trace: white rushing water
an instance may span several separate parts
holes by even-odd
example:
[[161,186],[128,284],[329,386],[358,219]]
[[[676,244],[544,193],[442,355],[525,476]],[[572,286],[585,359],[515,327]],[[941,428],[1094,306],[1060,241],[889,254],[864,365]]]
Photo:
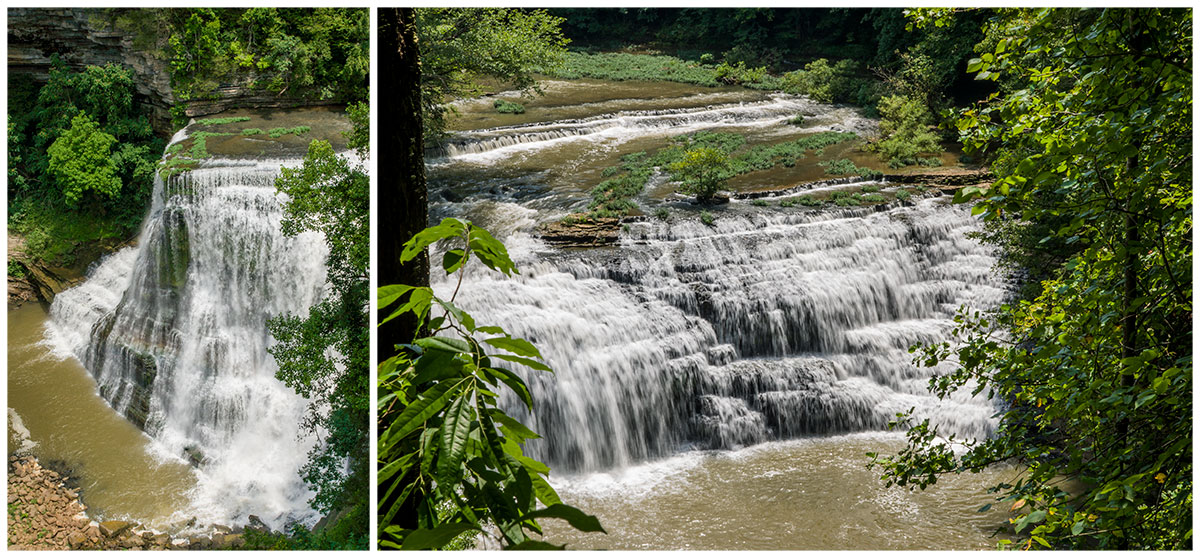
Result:
[[[529,451],[562,472],[597,471],[623,467],[693,449],[734,449],[771,440],[884,430],[898,412],[911,410],[961,437],[985,437],[995,429],[994,403],[980,396],[939,401],[928,393],[928,377],[939,371],[913,366],[909,346],[947,340],[954,312],[962,305],[986,310],[1006,297],[1004,281],[993,272],[994,255],[965,234],[978,226],[967,208],[951,206],[942,199],[926,199],[912,206],[877,211],[867,208],[791,212],[747,211],[718,219],[713,228],[692,219],[631,223],[619,249],[558,253],[513,226],[500,226],[522,273],[510,279],[486,271],[470,275],[458,299],[482,323],[495,323],[537,344],[556,374],[521,371],[534,393],[536,413],[525,420],[544,438],[530,442]],[[508,210],[514,223],[530,223],[529,212]],[[448,296],[454,285],[445,281],[434,288]]]
[[297,472],[317,438],[300,430],[307,401],[274,377],[277,367],[267,350],[273,341],[265,326],[268,317],[304,312],[322,296],[326,283],[324,264],[328,251],[319,233],[305,233],[286,239],[279,228],[283,212],[273,184],[281,166],[300,166],[300,160],[216,160],[199,169],[156,182],[151,211],[144,224],[138,245],[109,256],[95,267],[84,284],[58,295],[51,308],[46,338],[58,353],[77,356],[96,379],[100,395],[118,411],[153,437],[164,459],[189,459],[198,464],[199,483],[191,497],[193,509],[179,510],[182,518],[195,517],[203,524],[239,524],[253,513],[275,529],[297,521],[311,526],[319,517],[306,503],[312,494]]

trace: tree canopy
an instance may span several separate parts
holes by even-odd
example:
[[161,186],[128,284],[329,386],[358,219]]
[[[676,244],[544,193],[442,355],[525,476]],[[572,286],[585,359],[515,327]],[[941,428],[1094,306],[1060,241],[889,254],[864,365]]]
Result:
[[269,320],[268,327],[277,344],[268,349],[280,367],[276,376],[310,402],[304,423],[311,434],[323,429],[327,434],[313,450],[301,474],[317,494],[311,502],[318,511],[341,519],[315,536],[296,536],[305,548],[367,548],[369,522],[369,421],[371,392],[369,386],[370,348],[367,306],[369,302],[369,178],[364,165],[368,147],[369,111],[365,103],[350,107],[349,111],[354,127],[349,145],[357,151],[359,162],[335,153],[327,141],[313,141],[300,168],[285,168],[275,183],[278,191],[288,196],[282,228],[285,236],[311,230],[321,232],[330,251],[326,261],[329,293],[304,316],[280,316]]
[[456,98],[482,93],[481,79],[493,79],[516,89],[531,89],[535,86],[534,71],[539,68],[552,67],[559,62],[568,42],[558,29],[563,19],[548,15],[545,11],[507,8],[417,8],[415,18],[421,64],[421,89],[426,134],[435,136],[441,133],[445,125],[446,102]]
[[[966,453],[956,453],[929,422],[910,426],[908,448],[896,456],[875,459],[892,483],[928,485],[942,473],[972,471],[1001,460],[1019,459],[1028,469],[1016,482],[995,487],[1015,513],[1016,543],[1024,547],[1190,549],[1192,537],[1192,78],[1192,21],[1189,9],[1000,10],[988,23],[978,58],[969,62],[978,79],[998,81],[1003,88],[986,106],[963,111],[958,121],[965,146],[989,155],[998,180],[988,189],[964,188],[957,197],[994,226],[1009,260],[1032,261],[1031,253],[1053,251],[1050,269],[1030,270],[1041,278],[1026,297],[989,314],[961,314],[956,331],[963,343],[923,348],[920,359],[927,366],[949,359],[959,363],[956,372],[932,379],[931,388],[942,398],[964,388],[993,395],[1003,403],[999,433],[992,439],[966,442]],[[915,23],[936,25],[952,15],[945,11],[917,11]]]

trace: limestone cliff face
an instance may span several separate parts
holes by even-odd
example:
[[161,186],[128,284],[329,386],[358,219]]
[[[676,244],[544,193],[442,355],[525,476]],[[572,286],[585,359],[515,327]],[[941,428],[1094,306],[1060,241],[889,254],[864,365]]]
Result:
[[[159,134],[166,136],[171,133],[170,108],[178,102],[173,93],[168,62],[152,53],[135,49],[131,35],[110,27],[98,9],[76,8],[9,8],[8,13],[8,74],[10,80],[31,79],[40,83],[48,80],[51,56],[56,53],[71,68],[80,69],[88,65],[120,64],[133,70],[138,102],[151,110],[152,125]],[[238,108],[290,108],[341,103],[284,96],[251,88],[254,76],[246,76],[242,83],[222,84],[203,99],[184,101],[187,116],[203,116]]]
[[88,65],[118,64],[133,69],[136,87],[137,102],[150,108],[154,127],[159,133],[169,133],[170,119],[169,109],[175,101],[170,82],[169,68],[166,61],[133,47],[132,38],[119,31],[107,28],[97,16],[99,10],[78,8],[9,8],[8,13],[8,74],[10,80],[29,79],[40,83],[48,80],[51,56],[56,53],[69,68],[80,69]]

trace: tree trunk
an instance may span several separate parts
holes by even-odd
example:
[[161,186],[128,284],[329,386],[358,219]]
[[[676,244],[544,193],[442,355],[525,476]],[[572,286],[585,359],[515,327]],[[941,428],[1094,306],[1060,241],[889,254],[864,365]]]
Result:
[[[377,110],[380,132],[378,178],[378,285],[403,284],[417,286],[429,286],[429,259],[425,252],[403,265],[398,262],[404,243],[427,225],[428,213],[424,159],[423,130],[419,64],[414,11],[407,8],[380,9],[379,24],[379,100]],[[395,345],[412,342],[416,331],[416,318],[403,315],[378,328],[379,355],[381,359],[395,355]]]

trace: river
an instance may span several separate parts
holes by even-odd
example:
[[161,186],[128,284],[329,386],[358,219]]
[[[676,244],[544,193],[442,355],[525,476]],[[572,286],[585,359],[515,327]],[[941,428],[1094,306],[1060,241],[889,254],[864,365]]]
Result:
[[[428,157],[432,222],[446,216],[466,217],[505,241],[522,274],[510,279],[485,270],[469,274],[456,301],[482,324],[495,324],[538,345],[555,375],[520,370],[533,392],[535,412],[527,416],[511,397],[506,408],[543,436],[526,450],[552,467],[551,480],[565,500],[599,516],[610,534],[585,535],[550,526],[547,539],[579,548],[646,549],[957,549],[994,547],[990,534],[1006,521],[1003,513],[980,514],[975,511],[991,500],[984,489],[1013,472],[1004,469],[953,479],[924,494],[885,488],[876,471],[867,471],[865,452],[896,452],[903,441],[885,430],[897,412],[910,410],[960,437],[986,437],[995,429],[994,404],[981,396],[937,400],[925,388],[934,371],[913,366],[910,345],[947,340],[956,308],[991,308],[1007,297],[1006,282],[993,271],[995,257],[968,234],[979,226],[968,210],[918,190],[908,204],[895,201],[903,186],[852,179],[821,187],[821,193],[880,191],[886,206],[808,208],[742,200],[706,208],[715,218],[711,224],[659,174],[635,200],[638,214],[662,215],[624,223],[617,246],[594,249],[558,249],[536,238],[536,226],[587,208],[591,191],[626,154],[656,151],[677,135],[706,131],[741,133],[749,146],[771,145],[828,130],[871,135],[877,124],[851,108],[822,105],[803,97],[725,87],[713,89],[675,84],[583,80],[545,82],[545,96],[521,99],[527,111],[519,116],[495,114],[489,98],[459,103],[450,138]],[[821,162],[842,158],[879,171],[887,169],[855,139],[812,152],[790,164],[744,174],[727,183],[733,191],[771,190],[826,178]],[[434,290],[447,296],[456,286],[434,273]],[[805,116],[802,127],[788,122],[796,114]],[[955,155],[945,153],[943,163],[957,166]]]

